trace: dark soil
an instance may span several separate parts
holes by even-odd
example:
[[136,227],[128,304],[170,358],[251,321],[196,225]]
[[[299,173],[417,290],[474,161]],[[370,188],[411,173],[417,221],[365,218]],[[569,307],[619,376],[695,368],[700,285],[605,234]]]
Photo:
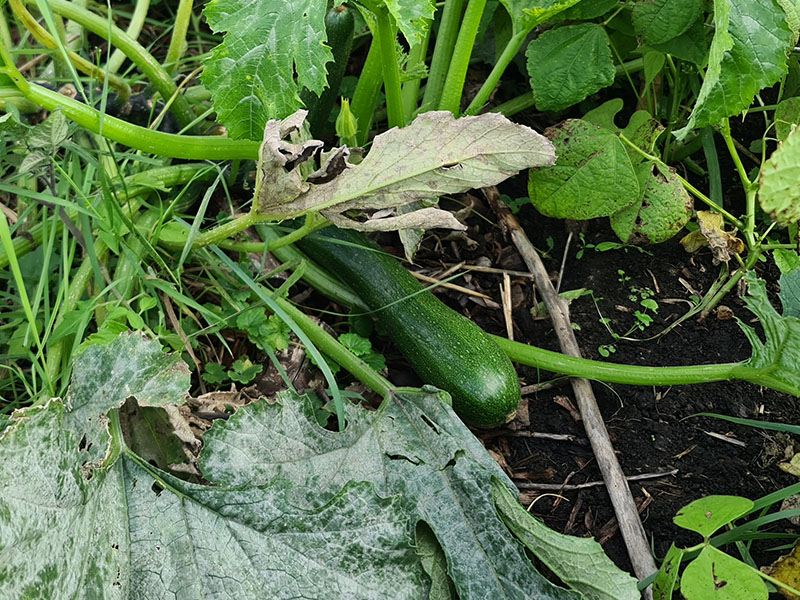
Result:
[[[641,387],[596,383],[592,385],[623,469],[628,476],[676,471],[673,475],[631,483],[634,498],[645,505],[641,516],[658,558],[663,557],[672,542],[684,547],[700,542],[697,535],[674,526],[672,520],[679,508],[694,500],[711,494],[730,494],[756,499],[797,481],[776,465],[794,450],[788,437],[693,414],[704,412],[796,424],[800,417],[799,399],[742,382],[724,382],[674,387]],[[587,287],[594,293],[571,302],[572,322],[580,328],[575,332],[585,357],[628,364],[660,366],[731,362],[747,359],[751,349],[735,318],[758,325],[735,292],[726,297],[718,311],[703,322],[690,317],[665,334],[646,341],[614,340],[600,317],[610,319],[608,326],[622,336],[636,324],[637,298],[631,298],[631,288],[651,290],[659,308],[651,325],[628,335],[637,339],[656,336],[688,310],[690,294],[704,295],[722,268],[713,264],[710,252],[688,255],[676,239],[641,252],[631,248],[601,252],[585,247],[581,259],[575,257],[584,245],[616,240],[606,222],[599,220],[584,224],[583,242],[575,235],[565,262],[561,291]],[[531,484],[576,484],[603,481],[581,426],[557,400],[574,402],[571,387],[563,378],[552,388],[525,396],[531,423],[523,428],[518,421],[495,433],[476,432],[521,489],[523,502],[552,528],[571,535],[596,537],[619,567],[630,569],[624,544],[616,528],[613,510],[604,486],[568,491],[530,489]],[[481,219],[470,219],[477,225],[468,233],[480,246],[472,251],[457,242],[428,244],[432,251],[420,253],[420,263],[475,261],[488,258],[494,267],[525,270],[520,259],[498,231]],[[530,278],[513,278],[515,340],[557,350],[557,341],[548,318],[533,319],[534,292]],[[562,260],[566,238],[565,223],[542,218],[527,206],[519,216],[535,246],[542,250],[553,244],[546,263],[555,280]],[[459,307],[488,331],[505,336],[502,310],[477,306],[460,294],[449,291],[439,295],[451,305]],[[500,302],[500,275],[475,273],[466,284]],[[519,370],[522,386],[549,380],[553,375],[522,366]],[[531,438],[527,432],[575,435],[576,441],[566,442]],[[766,564],[778,557],[763,544],[753,550],[758,564]],[[615,352],[605,359],[597,352],[600,346],[613,344]],[[759,272],[768,282],[768,289],[775,290],[775,272]],[[777,523],[775,531],[792,532],[786,521]]]

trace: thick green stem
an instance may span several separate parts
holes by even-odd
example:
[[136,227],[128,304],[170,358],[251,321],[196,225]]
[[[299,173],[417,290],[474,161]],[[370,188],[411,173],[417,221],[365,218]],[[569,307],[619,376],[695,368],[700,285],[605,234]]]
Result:
[[235,140],[218,136],[192,136],[169,134],[137,126],[117,118],[105,115],[86,105],[37,85],[15,79],[14,75],[7,67],[0,70],[11,76],[26,99],[48,110],[61,110],[66,116],[82,126],[111,140],[139,150],[163,156],[193,160],[257,159],[260,142],[245,140]]
[[[253,225],[260,224],[281,218],[249,212],[211,229],[195,237],[192,242],[192,249],[197,249],[211,245],[217,245],[226,249],[252,252],[264,250],[263,244],[251,244],[231,241],[229,238]],[[290,245],[308,234],[330,225],[327,220],[318,217],[309,219],[303,226],[278,239],[271,241],[268,250]],[[159,241],[159,245],[166,248],[176,250],[182,249],[189,240],[189,230],[175,228],[164,231],[162,237]]]
[[746,189],[753,186],[753,184],[750,180],[746,170],[736,149],[735,142],[731,134],[729,120],[724,119],[720,128],[720,132],[722,135],[741,180],[743,187]]
[[457,117],[460,111],[460,104],[467,71],[479,25],[485,8],[486,0],[469,0],[455,46],[445,82],[439,107],[440,110],[448,110]]
[[533,92],[527,92],[508,101],[494,107],[490,111],[500,113],[508,117],[512,116],[535,106],[535,100]]
[[491,94],[497,85],[509,64],[517,54],[527,38],[528,29],[512,36],[488,76],[475,96],[465,111],[465,114],[470,115],[478,114],[488,100]]
[[744,234],[751,252],[755,249],[757,243],[755,239],[755,213],[756,195],[759,188],[755,185],[751,185],[746,190],[746,219],[744,231]]
[[757,184],[750,181],[749,177],[736,148],[736,144],[731,134],[729,120],[725,119],[722,123],[720,130],[727,147],[730,155],[735,165],[746,194],[746,220],[742,228],[749,248],[752,250],[756,244],[755,239],[755,198],[757,190]]
[[120,29],[114,26],[109,27],[107,20],[84,9],[66,0],[49,0],[49,4],[54,12],[78,23],[102,38],[107,39],[118,48],[139,68],[166,101],[174,96],[171,108],[181,126],[186,126],[194,120],[195,116],[189,103],[178,93],[176,84],[153,56],[140,44]]
[[464,4],[464,0],[445,0],[443,11],[429,71],[427,82],[420,109],[420,113],[434,110],[440,105],[441,97],[459,29]]
[[[406,123],[410,123],[414,118],[416,110],[421,82],[421,78],[416,77],[405,82],[402,86],[402,99],[404,110],[404,118]],[[406,70],[411,71],[424,68],[430,34],[432,27],[430,22],[428,22],[425,34],[422,40],[410,49]]]
[[388,10],[383,9],[376,13],[377,29],[375,33],[380,46],[383,77],[386,100],[388,123],[389,127],[403,127],[405,122],[398,64],[396,53],[396,34]]
[[170,43],[165,60],[165,70],[174,71],[179,60],[185,51],[186,37],[191,19],[193,4],[193,0],[180,0],[176,16]]
[[0,6],[0,44],[2,44],[9,48],[13,47],[13,40],[6,16],[4,12]]
[[[126,30],[126,34],[136,41],[144,25],[150,4],[149,0],[137,0],[133,14]],[[119,69],[126,58],[124,53],[120,49],[115,49],[107,63],[106,70],[110,73],[116,73]]]
[[381,50],[378,41],[373,39],[362,69],[351,103],[351,112],[357,121],[357,138],[358,144],[363,146],[367,141],[371,127],[374,112],[379,98],[381,86],[383,81],[381,59]]
[[[632,385],[663,386],[692,384],[739,379],[794,394],[798,391],[787,387],[779,381],[773,381],[763,369],[755,369],[744,363],[731,363],[669,367],[639,366],[609,363],[573,357],[531,346],[496,336],[490,336],[514,362],[556,373],[606,382]],[[312,287],[342,304],[352,306],[364,306],[360,301],[355,305],[347,299],[355,295],[348,287],[329,276],[317,277],[319,269],[310,268],[314,263],[309,261],[303,279]],[[307,257],[292,247],[286,247],[274,253],[283,263],[302,258],[308,262]]]
[[193,239],[192,248],[196,249],[221,242],[246,229],[259,221],[258,214],[251,212],[241,215],[212,229],[200,234]]
[[616,364],[573,357],[531,346],[496,336],[490,336],[514,362],[561,374],[606,382],[632,385],[663,386],[701,383],[734,379],[741,363],[732,363],[668,367],[639,366]]

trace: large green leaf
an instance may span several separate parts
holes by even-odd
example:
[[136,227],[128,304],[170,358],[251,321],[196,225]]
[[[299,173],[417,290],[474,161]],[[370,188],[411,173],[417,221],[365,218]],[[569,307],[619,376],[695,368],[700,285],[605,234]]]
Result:
[[[646,111],[636,111],[623,130],[616,125],[615,118],[625,104],[616,97],[586,113],[580,121],[567,121],[558,129],[549,130],[558,154],[556,169],[543,169],[530,172],[530,197],[537,209],[550,216],[579,219],[609,215],[613,230],[624,243],[653,244],[669,239],[682,229],[691,216],[693,203],[673,171],[655,169],[644,157],[641,151],[650,154],[663,129]],[[628,160],[619,152],[623,137],[627,142],[623,147]],[[630,180],[630,172],[634,177],[636,185]]]
[[758,198],[763,210],[771,215],[774,220],[782,224],[792,224],[800,220],[800,128],[795,127],[780,144],[778,148],[772,155],[761,171],[759,185]]
[[704,537],[708,538],[725,525],[734,521],[752,510],[754,503],[747,498],[727,495],[712,495],[695,500],[680,509],[673,520],[676,525],[685,529],[696,532]]
[[526,546],[532,552],[563,581],[582,594],[585,598],[593,600],[637,600],[641,596],[637,586],[637,580],[619,569],[606,555],[600,545],[594,539],[580,538],[564,535],[550,529],[524,509],[514,495],[499,481],[495,480],[494,491],[495,504],[502,519],[511,530]]
[[706,38],[706,29],[703,19],[698,19],[691,25],[687,31],[678,36],[660,44],[653,44],[652,48],[671,55],[677,58],[691,62],[700,67],[705,65],[708,55],[708,42]]
[[160,345],[149,342],[139,334],[125,334],[117,337],[112,344],[89,346],[74,363],[71,385],[65,399],[67,410],[64,415],[65,427],[84,437],[85,461],[97,462],[104,457],[108,446],[107,419],[106,414],[110,409],[119,407],[130,396],[136,397],[140,406],[155,407],[183,403],[189,386],[190,376],[188,368],[178,355],[163,355]]
[[545,131],[554,144],[558,158],[555,166],[530,170],[529,175],[529,195],[534,206],[544,215],[557,218],[587,219],[610,215],[640,199],[640,187],[628,153],[616,134],[587,121],[571,119]]
[[[370,483],[347,483],[335,489],[318,490],[327,500],[323,502],[298,490],[283,478],[258,483],[244,482],[237,487],[192,485],[155,469],[124,447],[101,467],[90,464],[91,444],[107,445],[91,438],[98,429],[84,417],[94,413],[98,420],[110,419],[111,430],[116,432],[114,411],[130,393],[163,405],[181,400],[186,389],[177,389],[176,380],[186,381],[186,367],[160,351],[160,345],[134,336],[124,336],[106,347],[88,349],[76,362],[71,390],[65,403],[55,399],[45,405],[17,412],[0,441],[0,587],[2,597],[55,600],[79,598],[331,598],[400,598],[415,600],[425,597],[428,583],[411,543],[409,519],[399,497],[380,498]],[[203,451],[212,458],[219,449],[211,439]]]
[[703,8],[703,0],[638,0],[634,6],[632,13],[632,21],[637,34],[642,36],[648,45],[664,43],[686,32],[689,28],[701,15]]
[[715,31],[710,50],[708,65],[701,89],[687,125],[674,133],[681,140],[693,129],[716,124],[722,119],[739,113],[749,107],[758,91],[775,83],[787,70],[787,53],[791,49],[793,34],[786,21],[786,14],[776,0],[714,0],[714,19]]
[[646,163],[637,167],[637,172],[644,171],[640,181],[642,192],[640,200],[622,209],[610,217],[612,229],[623,242],[642,245],[661,243],[673,237],[689,222],[693,212],[693,202],[673,170],[655,169],[653,165]]
[[615,72],[608,38],[602,26],[590,22],[560,27],[546,32],[530,43],[527,50],[527,68],[536,106],[540,110],[562,110],[584,99],[588,96],[613,83]]
[[382,0],[393,17],[399,29],[403,34],[411,46],[419,42],[423,37],[433,17],[435,10],[435,4],[433,0]]
[[769,594],[766,584],[755,569],[711,546],[706,546],[700,553],[685,569],[681,579],[680,589],[683,597],[689,600],[767,600]]
[[210,58],[206,59],[202,79],[211,92],[219,119],[231,137],[261,140],[268,119],[286,117],[302,106],[298,91],[304,87],[320,95],[326,84],[326,63],[332,60],[332,53],[325,43],[327,39],[324,23],[328,0],[213,0],[206,5],[204,14],[212,31],[225,33],[224,42],[214,49]]
[[285,393],[277,404],[256,403],[237,412],[226,422],[217,422],[205,436],[220,451],[202,458],[200,467],[206,477],[232,487],[248,481],[255,485],[278,478],[291,480],[319,503],[328,501],[330,491],[351,480],[372,482],[381,495],[400,494],[413,521],[422,520],[432,529],[447,557],[448,571],[462,600],[477,598],[576,599],[576,595],[552,585],[538,573],[492,509],[493,478],[500,478],[507,487],[512,485],[491,458],[444,401],[441,393],[409,391],[389,397],[377,413],[350,406],[347,411],[347,429],[340,433],[321,429],[315,422],[310,402]]
[[800,121],[800,97],[795,96],[782,100],[777,106],[774,113],[775,131],[776,136],[779,142],[784,141],[795,127]]
[[[800,372],[797,367],[800,362],[800,318],[786,315],[797,314],[798,307],[790,305],[784,309],[785,315],[779,315],[768,299],[765,282],[750,271],[744,276],[749,286],[749,292],[745,299],[747,308],[757,316],[764,331],[763,343],[754,328],[740,321],[739,325],[746,335],[752,347],[752,356],[742,367],[741,378],[781,391],[800,396]],[[784,302],[791,302],[791,297],[787,295],[780,298]]]

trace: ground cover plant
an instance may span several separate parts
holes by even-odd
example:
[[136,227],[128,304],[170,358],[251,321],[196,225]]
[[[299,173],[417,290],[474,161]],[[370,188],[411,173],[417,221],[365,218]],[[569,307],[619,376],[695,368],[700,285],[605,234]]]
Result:
[[[0,170],[3,309],[0,388],[0,590],[21,598],[209,596],[343,598],[636,598],[642,589],[661,598],[751,598],[797,587],[791,568],[762,573],[749,550],[752,539],[792,538],[791,532],[763,533],[757,528],[797,515],[797,508],[766,514],[797,491],[793,485],[752,500],[718,494],[687,505],[674,522],[703,536],[703,544],[668,551],[658,571],[631,557],[639,582],[609,560],[596,542],[551,531],[521,506],[516,482],[466,425],[496,428],[521,417],[519,379],[510,361],[542,371],[630,386],[677,386],[734,380],[800,398],[797,246],[800,70],[795,53],[800,15],[790,0],[491,1],[366,0],[345,3],[214,0],[195,12],[191,2],[94,7],[64,0],[10,1],[0,7]],[[619,281],[633,320],[621,328],[601,312],[596,321],[610,333],[597,352],[611,359],[629,338],[667,335],[694,321],[722,315],[723,301],[739,292],[749,317],[737,321],[750,347],[749,355],[675,366],[622,364],[583,359],[488,333],[441,303],[360,232],[382,232],[409,261],[429,253],[431,238],[470,248],[477,210],[457,206],[471,189],[496,187],[521,172],[527,196],[513,208],[552,219],[609,223],[606,241],[584,243],[581,253],[658,251],[677,236],[686,253],[706,253],[718,273],[704,293],[693,293],[683,314],[654,332],[664,310],[654,286],[632,281],[623,258],[605,277]],[[749,146],[736,137],[740,113],[763,118]],[[400,362],[386,336],[420,375],[412,387],[394,378]],[[603,301],[589,288],[563,293],[575,303]],[[253,385],[253,398],[222,387]],[[768,264],[781,272],[773,282],[762,279]],[[526,307],[532,318],[548,318],[547,311]]]

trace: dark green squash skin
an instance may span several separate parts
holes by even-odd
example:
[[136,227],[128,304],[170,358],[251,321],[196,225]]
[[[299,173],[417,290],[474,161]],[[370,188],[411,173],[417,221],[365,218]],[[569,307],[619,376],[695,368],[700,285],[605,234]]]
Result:
[[341,5],[328,11],[325,20],[327,39],[333,55],[333,61],[325,65],[328,71],[327,86],[318,99],[310,92],[303,98],[304,102],[309,109],[308,121],[310,130],[313,136],[319,138],[326,134],[325,127],[336,102],[339,98],[339,94],[342,81],[352,49],[355,30],[354,8]]
[[[450,393],[456,413],[468,424],[485,428],[501,426],[517,409],[520,399],[519,383],[515,369],[505,353],[475,324],[444,304],[428,291],[394,258],[383,253],[355,247],[351,244],[380,250],[359,232],[328,227],[305,238],[298,245],[310,258],[351,287],[370,309],[376,312],[373,316],[389,334],[398,348],[423,380]],[[326,241],[332,238],[349,244]]]

